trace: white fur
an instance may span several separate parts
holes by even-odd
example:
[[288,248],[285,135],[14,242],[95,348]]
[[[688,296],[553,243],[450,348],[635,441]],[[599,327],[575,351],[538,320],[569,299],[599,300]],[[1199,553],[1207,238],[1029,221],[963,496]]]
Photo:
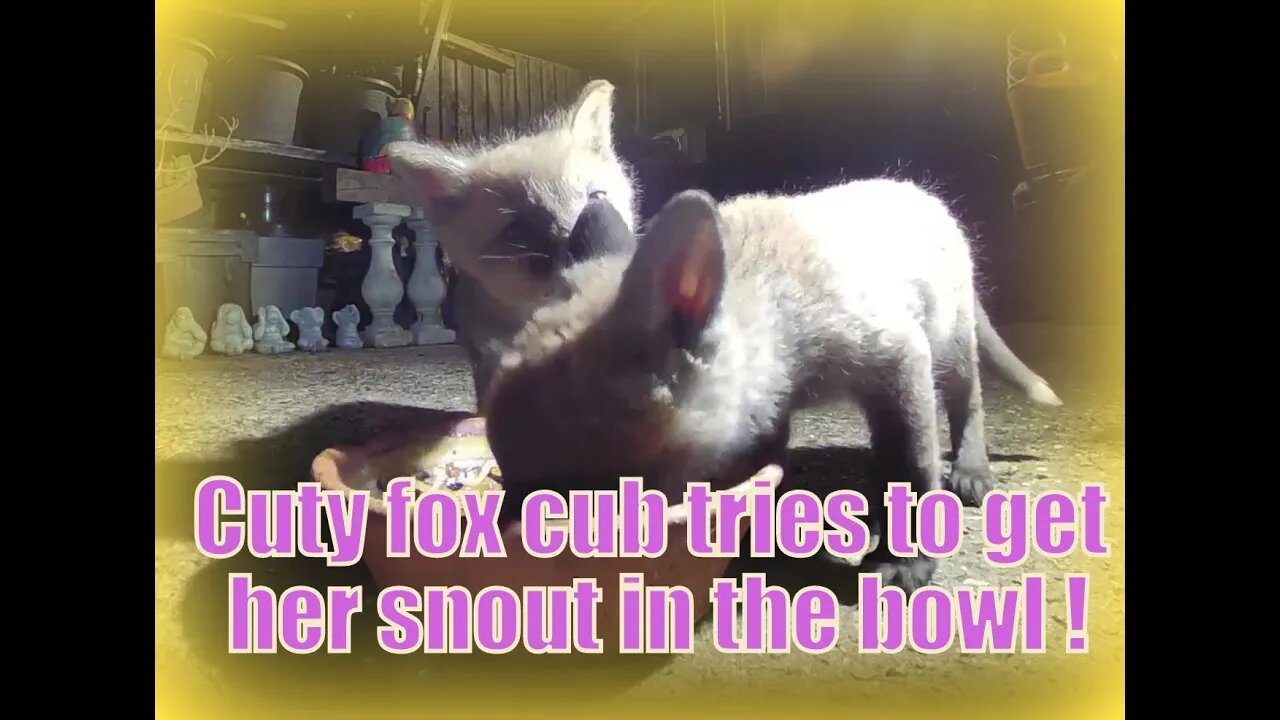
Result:
[[[567,270],[567,295],[539,309],[513,339],[485,406],[489,443],[512,488],[608,489],[612,477],[640,475],[677,505],[690,482],[739,480],[785,453],[793,411],[831,402],[857,402],[865,411],[878,461],[891,463],[870,499],[874,505],[892,477],[908,483],[919,494],[946,487],[970,505],[980,504],[994,481],[985,445],[978,360],[981,340],[1003,374],[1013,377],[1034,400],[1056,399],[1045,383],[1021,363],[993,330],[976,296],[969,242],[943,201],[907,181],[866,179],[795,197],[746,196],[717,205],[705,192],[684,192],[667,203],[631,256],[611,255]],[[929,582],[936,560],[920,556],[874,561],[873,570],[909,593]],[[948,477],[942,478],[939,407],[945,408],[956,458]]]
[[593,194],[602,192],[633,232],[639,197],[628,166],[619,158],[613,145],[613,85],[599,80],[588,83],[572,107],[551,112],[525,134],[508,134],[471,146],[446,147],[439,143],[395,142],[388,147],[393,173],[406,184],[433,223],[434,236],[460,276],[458,294],[459,339],[470,355],[478,400],[482,399],[493,360],[491,344],[507,339],[560,284],[565,245],[576,222]]
[[[544,296],[548,287],[511,259],[514,249],[500,246],[500,235],[514,219],[513,206],[525,203],[547,210],[553,220],[547,237],[566,238],[592,193],[602,191],[634,231],[639,196],[628,167],[617,154],[612,141],[612,110],[613,86],[604,81],[589,82],[572,108],[553,111],[537,122],[534,130],[525,134],[508,133],[474,145],[450,147],[412,142],[393,143],[387,148],[394,173],[422,200],[422,204],[437,226],[437,239],[455,267],[476,279],[496,300],[524,310]],[[437,210],[441,200],[455,198],[462,201],[460,212],[445,216]],[[529,252],[541,252],[546,248],[534,247]],[[520,197],[503,197],[513,191]]]
[[692,456],[675,486],[696,479],[740,452],[799,408],[854,400],[854,387],[881,382],[886,369],[905,354],[927,350],[941,367],[951,362],[958,334],[973,335],[975,292],[970,250],[966,235],[944,202],[917,185],[892,178],[850,182],[800,196],[749,196],[731,200],[720,207],[730,271],[722,318],[708,330],[707,341],[717,348],[710,366],[698,368],[676,416],[678,435],[703,451]]

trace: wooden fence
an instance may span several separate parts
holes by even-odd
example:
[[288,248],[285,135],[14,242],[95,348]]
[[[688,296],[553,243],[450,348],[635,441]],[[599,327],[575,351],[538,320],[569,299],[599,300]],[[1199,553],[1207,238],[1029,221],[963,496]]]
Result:
[[421,129],[426,137],[463,143],[479,140],[506,130],[527,131],[531,121],[554,109],[566,107],[574,101],[587,79],[582,72],[574,68],[518,53],[484,47],[484,54],[493,58],[485,63],[465,60],[443,48],[435,72],[429,72],[423,81],[419,107],[427,108],[420,114]]

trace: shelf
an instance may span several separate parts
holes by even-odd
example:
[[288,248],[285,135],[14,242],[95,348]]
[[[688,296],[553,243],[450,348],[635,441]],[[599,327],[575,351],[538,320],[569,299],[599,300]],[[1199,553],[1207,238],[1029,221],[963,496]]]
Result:
[[203,170],[230,169],[265,175],[285,175],[299,179],[322,181],[322,195],[325,202],[413,204],[401,181],[392,175],[365,172],[343,164],[328,161],[323,150],[261,142],[220,138],[180,132],[156,132],[157,144],[163,139],[172,151],[181,148],[195,151],[195,161],[207,147],[220,148],[225,141],[227,150]]
[[368,172],[345,168],[334,168],[325,173],[323,195],[325,202],[368,203],[388,203],[414,205],[413,198],[400,180],[393,175]]
[[311,148],[256,141],[172,131],[156,131],[155,136],[157,147],[164,141],[168,152],[194,151],[193,161],[198,161],[202,153],[209,149],[209,154],[217,153],[225,144],[225,149],[210,166],[259,172],[271,172],[310,178],[318,178],[324,176],[324,170],[343,165],[329,160],[326,151]]

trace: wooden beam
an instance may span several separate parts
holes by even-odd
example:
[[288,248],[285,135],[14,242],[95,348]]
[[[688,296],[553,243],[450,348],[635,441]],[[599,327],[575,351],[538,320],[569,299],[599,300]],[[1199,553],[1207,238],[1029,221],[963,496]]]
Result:
[[441,74],[438,64],[431,69],[424,72],[418,95],[418,123],[423,136],[431,138],[439,138],[441,131]]
[[[418,24],[429,32],[430,43],[426,53],[415,61],[417,76],[412,86],[414,91],[412,96],[420,126],[425,135],[430,133],[431,125],[435,125],[434,134],[438,135],[438,51],[441,37],[449,21],[452,10],[452,0],[443,0],[442,4],[434,0],[420,0]],[[428,22],[430,8],[438,3],[439,7],[434,24],[434,30]],[[407,95],[410,85],[406,80],[402,85],[402,92]],[[430,87],[433,83],[435,90],[433,94]],[[429,117],[429,113],[434,113],[434,117]]]
[[504,128],[503,119],[503,92],[502,75],[493,70],[488,70],[487,75],[488,88],[487,99],[488,129],[490,136],[498,136]]
[[[443,0],[432,34],[431,44],[428,52],[425,73],[429,74],[435,72],[439,62],[439,55],[442,42],[447,33],[452,14],[452,0]],[[426,17],[425,5],[422,16],[424,24]]]
[[473,66],[472,83],[472,102],[473,106],[472,119],[475,139],[479,140],[488,136],[489,132],[488,89],[488,73],[483,67]]
[[503,72],[515,68],[515,60],[513,56],[507,53],[483,44],[464,38],[452,33],[446,33],[443,38],[442,50],[457,59],[464,60],[474,65]]
[[542,67],[543,61],[537,58],[528,57],[528,68],[527,83],[529,88],[530,106],[530,123],[534,124],[551,110],[550,106],[544,104],[542,90]]
[[465,61],[457,60],[456,66],[457,116],[457,139],[463,143],[470,143],[475,139],[474,130],[472,95],[473,87],[473,66]]
[[531,109],[531,101],[530,88],[528,80],[529,66],[529,60],[527,56],[517,55],[517,66],[514,73],[513,82],[515,89],[516,126],[522,132],[528,130],[530,125]]
[[563,106],[556,94],[555,81],[556,64],[548,61],[544,61],[541,66],[541,79],[544,108],[544,112],[550,112]]
[[456,61],[448,56],[440,58],[440,79],[441,83],[440,98],[440,139],[453,142],[458,136],[458,115],[457,78]]
[[409,205],[416,205],[401,181],[393,175],[367,172],[346,168],[336,168],[326,173],[323,186],[323,196],[326,202],[373,203],[389,203]]

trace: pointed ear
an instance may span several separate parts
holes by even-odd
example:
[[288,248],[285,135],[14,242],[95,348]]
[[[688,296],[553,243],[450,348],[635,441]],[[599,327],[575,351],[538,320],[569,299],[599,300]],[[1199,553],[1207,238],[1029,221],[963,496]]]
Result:
[[392,174],[405,184],[412,196],[421,199],[421,206],[430,209],[455,197],[465,184],[467,163],[464,157],[442,147],[411,141],[390,142],[386,150]]
[[575,141],[596,152],[607,153],[612,151],[613,141],[613,101],[616,88],[606,80],[594,80],[584,86],[570,113],[570,132]]
[[700,343],[705,331],[720,309],[727,272],[722,223],[714,199],[703,191],[685,191],[672,198],[653,219],[648,230],[636,249],[620,290],[619,309],[624,313],[626,325],[639,330],[652,341],[655,334],[682,350],[693,351]]

